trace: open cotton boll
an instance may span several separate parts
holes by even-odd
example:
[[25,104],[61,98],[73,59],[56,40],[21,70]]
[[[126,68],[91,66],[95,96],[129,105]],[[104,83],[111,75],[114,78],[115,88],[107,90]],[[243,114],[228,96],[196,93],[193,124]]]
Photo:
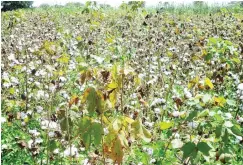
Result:
[[153,149],[151,148],[147,148],[147,151],[148,155],[152,156],[153,154]]
[[37,96],[36,94],[37,99],[40,99],[45,97],[45,94],[43,90],[39,90],[38,92],[37,90]]
[[74,156],[78,154],[78,150],[73,144],[71,147],[71,150],[70,147],[67,147],[64,152],[64,155],[65,157],[70,156]]
[[178,111],[173,111],[172,113],[173,117],[177,117],[180,116],[180,112]]
[[34,141],[32,139],[27,142],[29,150],[30,149],[31,149]]
[[167,101],[165,99],[161,98],[158,98],[154,99],[154,100],[151,104],[151,106],[155,106],[159,104],[163,104]]
[[34,136],[39,136],[41,134],[35,129],[33,130],[29,130],[29,133],[33,135]]
[[55,149],[53,152],[54,154],[58,154],[59,153],[59,149]]
[[156,159],[151,159],[150,162],[150,164],[152,164],[156,162]]
[[145,120],[144,125],[150,128],[152,128],[154,124],[155,123],[151,122],[146,121]]
[[11,61],[12,59],[12,61],[16,59],[15,58],[14,54],[11,53],[8,57],[8,61],[9,59]]
[[1,123],[5,123],[7,121],[6,118],[5,118],[1,116]]
[[225,118],[228,119],[232,119],[232,117],[233,117],[231,113],[225,113]]
[[161,112],[160,108],[155,108],[154,110],[155,114],[160,114]]
[[54,138],[55,134],[54,132],[50,132],[49,131],[48,136],[52,138],[53,136]]
[[39,136],[39,138],[35,139],[35,144],[41,144],[43,142],[43,138],[42,140]]
[[192,96],[191,92],[187,91],[189,90],[185,88],[184,91],[185,97],[188,99],[192,98]]
[[193,122],[189,122],[188,124],[188,128],[189,127],[193,129],[197,128],[198,124],[198,123],[191,121]]
[[43,107],[39,106],[36,107],[37,113],[41,113],[43,111]]
[[238,85],[237,88],[238,89],[242,91],[243,91],[243,83],[242,83]]

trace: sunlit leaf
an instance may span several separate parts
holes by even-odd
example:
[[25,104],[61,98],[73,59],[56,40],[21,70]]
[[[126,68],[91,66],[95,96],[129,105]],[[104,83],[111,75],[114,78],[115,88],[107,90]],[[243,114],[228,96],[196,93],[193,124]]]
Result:
[[165,130],[172,127],[174,123],[171,121],[165,121],[160,123],[160,128],[161,130]]
[[209,78],[205,78],[204,83],[205,81],[205,86],[206,84],[209,88],[210,86],[210,89],[213,89],[214,87],[210,79]]

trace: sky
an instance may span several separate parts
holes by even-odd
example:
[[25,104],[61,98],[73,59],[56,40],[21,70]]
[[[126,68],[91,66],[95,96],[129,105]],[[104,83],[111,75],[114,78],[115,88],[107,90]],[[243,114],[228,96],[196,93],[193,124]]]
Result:
[[[33,6],[37,7],[42,4],[46,4],[53,5],[57,4],[60,5],[64,5],[69,2],[80,2],[84,4],[87,1],[85,0],[39,0],[34,1],[34,2]],[[147,0],[146,3],[147,6],[155,6],[160,2],[174,2],[174,4],[181,4],[179,3],[189,4],[193,2],[194,0],[160,0]],[[122,2],[128,2],[129,0],[96,0],[99,3],[104,3],[109,4],[114,7],[118,7]],[[232,1],[234,0],[203,0],[209,4],[217,3],[221,4],[224,4],[228,2]]]

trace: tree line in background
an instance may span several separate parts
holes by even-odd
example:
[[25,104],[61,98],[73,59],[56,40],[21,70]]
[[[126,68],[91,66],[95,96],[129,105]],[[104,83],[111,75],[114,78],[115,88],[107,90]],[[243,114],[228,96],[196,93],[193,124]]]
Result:
[[[33,3],[33,1],[2,1],[1,4],[1,11],[9,11],[24,8],[31,8]],[[120,6],[122,9],[124,6],[125,5],[132,6],[132,7],[137,9],[138,8],[145,7],[145,1],[129,1],[127,4],[123,2]],[[193,6],[199,7],[203,7],[207,6],[207,3],[203,1],[194,1],[193,4]],[[70,2],[65,5],[67,6],[83,6],[85,5],[79,2]],[[243,7],[243,1],[232,1],[228,4],[240,4],[241,7]],[[169,6],[169,2],[159,2],[159,5],[161,5],[164,7],[165,7]],[[108,4],[100,4],[99,6],[103,8],[107,8],[112,7]],[[89,3],[95,6],[97,5],[97,2],[95,1],[90,1],[86,2]],[[45,4],[43,4],[39,6],[42,7],[48,7],[51,5]]]
[[28,8],[32,7],[33,1],[1,1],[1,10],[4,11],[9,11],[18,9],[23,8]]

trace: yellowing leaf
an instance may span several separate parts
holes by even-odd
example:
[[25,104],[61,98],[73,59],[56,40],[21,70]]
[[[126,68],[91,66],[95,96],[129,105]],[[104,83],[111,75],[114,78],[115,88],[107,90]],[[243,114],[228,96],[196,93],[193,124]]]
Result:
[[114,82],[111,83],[106,86],[111,89],[114,89],[118,87],[118,84]]
[[113,39],[111,38],[106,38],[106,42],[111,43],[113,43]]
[[160,125],[161,130],[165,130],[172,127],[173,126],[173,122],[169,121],[164,121],[166,122],[161,122]]
[[199,83],[199,76],[196,76],[195,78],[191,80],[188,84],[188,87],[189,89],[193,87],[197,84]]
[[115,107],[116,103],[116,101],[117,97],[116,99],[117,95],[115,89],[111,94],[110,92],[109,99],[112,105],[112,107]]
[[10,94],[14,94],[15,90],[14,88],[10,88],[9,91]]
[[111,157],[113,161],[119,165],[121,164],[124,154],[123,151],[123,147],[121,143],[121,141],[118,137],[116,138],[115,138],[112,144],[111,151]]
[[69,61],[69,57],[65,55],[61,57],[58,59],[59,62],[64,63],[68,63]]
[[166,53],[168,57],[173,57],[173,53],[170,51],[169,51]]
[[151,137],[151,135],[149,131],[142,125],[141,119],[138,119],[134,121],[131,125],[132,128],[131,135],[132,138],[140,138],[147,142],[149,142]]
[[232,58],[232,61],[238,64],[242,63],[240,62],[242,61],[238,58]]
[[134,120],[128,117],[125,117],[125,121],[129,123],[130,124],[134,122]]
[[211,88],[209,89],[213,89],[214,87],[210,79],[206,77],[204,82],[206,86],[207,85],[209,87]]
[[226,102],[227,101],[223,98],[225,97],[214,97],[214,99],[215,105],[219,105],[219,106],[223,107]]
[[73,96],[69,102],[69,109],[74,103],[77,104],[79,100],[79,97],[75,96]]
[[81,41],[82,39],[82,37],[80,36],[78,36],[76,37],[77,41]]

